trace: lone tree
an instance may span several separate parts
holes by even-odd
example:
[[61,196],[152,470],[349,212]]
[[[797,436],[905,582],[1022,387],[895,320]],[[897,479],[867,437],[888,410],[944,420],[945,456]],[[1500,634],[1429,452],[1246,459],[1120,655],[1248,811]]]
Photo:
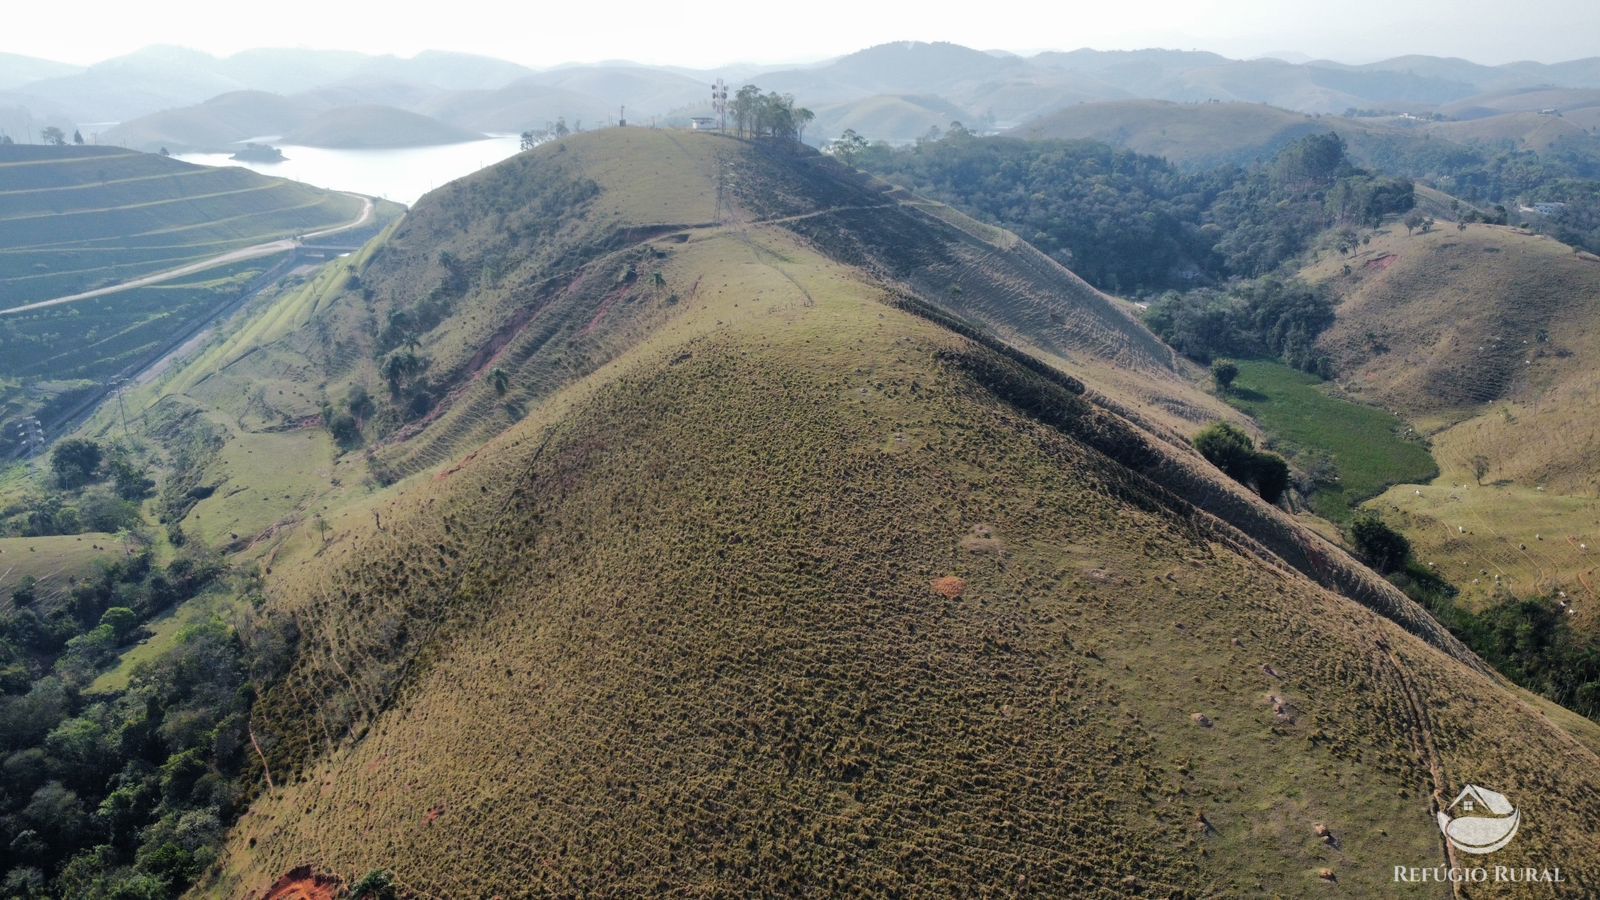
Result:
[[1226,422],[1216,422],[1202,430],[1194,439],[1194,446],[1210,462],[1236,481],[1253,487],[1262,498],[1275,505],[1280,501],[1289,484],[1290,470],[1283,458],[1273,453],[1257,450],[1249,434]]
[[844,161],[853,164],[860,154],[866,150],[868,146],[867,139],[852,129],[847,128],[830,146],[832,154]]
[[1389,574],[1403,567],[1412,552],[1409,541],[1397,531],[1384,523],[1376,514],[1368,512],[1356,518],[1351,527],[1351,538],[1358,555],[1381,574]]
[[1193,444],[1208,461],[1236,480],[1245,481],[1249,478],[1254,450],[1253,442],[1247,433],[1227,422],[1216,422],[1199,432],[1194,439]]
[[41,138],[45,144],[55,146],[63,146],[66,141],[66,136],[62,129],[54,126],[45,127],[41,132]]
[[1414,210],[1405,216],[1403,223],[1407,229],[1409,235],[1418,229],[1422,229],[1425,222],[1425,218],[1422,213]]
[[1230,360],[1218,359],[1212,363],[1210,372],[1214,382],[1219,391],[1223,393],[1228,393],[1239,372],[1238,366]]
[[502,396],[507,392],[510,382],[509,376],[504,369],[497,367],[490,372],[490,382],[496,394]]
[[75,145],[83,145],[85,142],[80,130],[75,129],[74,131],[72,140]]
[[103,448],[94,441],[78,438],[61,441],[51,453],[51,467],[57,481],[63,488],[74,489],[97,479],[98,471],[103,459]]
[[1476,483],[1481,486],[1484,476],[1488,474],[1490,467],[1490,461],[1487,456],[1481,455],[1474,455],[1470,461]]

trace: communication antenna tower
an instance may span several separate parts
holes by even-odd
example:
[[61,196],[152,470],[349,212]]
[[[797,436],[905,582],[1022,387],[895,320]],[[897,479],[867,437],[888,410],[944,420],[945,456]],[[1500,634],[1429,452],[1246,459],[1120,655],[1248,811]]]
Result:
[[718,78],[712,88],[712,107],[719,120],[719,131],[726,131],[726,117],[728,92],[726,84],[723,79]]

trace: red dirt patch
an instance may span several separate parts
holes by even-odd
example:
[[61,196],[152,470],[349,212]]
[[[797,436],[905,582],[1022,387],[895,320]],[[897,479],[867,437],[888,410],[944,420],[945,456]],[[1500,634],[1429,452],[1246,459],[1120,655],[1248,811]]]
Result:
[[261,900],[335,900],[342,895],[342,882],[337,876],[316,873],[311,866],[302,866],[292,870],[273,884]]
[[931,581],[930,586],[935,592],[949,599],[959,598],[966,591],[967,583],[964,579],[954,576],[945,576]]
[[1388,253],[1365,262],[1362,268],[1380,272],[1386,269],[1392,265],[1398,260],[1398,256],[1392,253]]
[[425,817],[424,822],[425,826],[431,826],[445,811],[445,806],[442,804],[436,806],[429,810]]
[[449,469],[441,471],[435,475],[435,481],[442,481],[454,474],[460,471],[467,465],[477,458],[479,451],[475,449],[466,457]]

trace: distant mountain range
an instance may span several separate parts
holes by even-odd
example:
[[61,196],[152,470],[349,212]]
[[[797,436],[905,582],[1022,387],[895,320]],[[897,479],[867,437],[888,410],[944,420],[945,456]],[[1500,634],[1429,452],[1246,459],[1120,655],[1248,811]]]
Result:
[[242,118],[243,100],[219,101],[243,91],[273,94],[314,116],[344,106],[388,106],[472,131],[513,132],[542,126],[559,118],[596,124],[625,115],[632,121],[681,121],[710,112],[707,86],[715,76],[793,95],[818,114],[811,136],[820,140],[847,126],[875,139],[903,141],[958,118],[970,127],[1004,130],[1083,102],[1137,100],[1255,102],[1307,114],[1339,114],[1351,109],[1468,118],[1538,110],[1514,99],[1542,88],[1550,105],[1559,105],[1564,91],[1600,91],[1600,56],[1554,64],[1523,62],[1490,67],[1455,57],[1407,56],[1359,66],[1330,61],[1238,60],[1207,52],[1167,50],[1044,52],[1025,57],[942,43],[901,42],[880,45],[818,64],[763,70],[752,67],[712,71],[612,62],[537,70],[499,59],[431,50],[408,59],[340,51],[257,49],[222,58],[182,48],[157,46],[83,68],[15,55],[0,55],[0,130],[20,140],[33,139],[44,125],[92,127],[105,140],[149,149],[156,138],[191,149],[219,149],[218,144],[281,131],[264,112],[284,105],[257,98],[263,119]]

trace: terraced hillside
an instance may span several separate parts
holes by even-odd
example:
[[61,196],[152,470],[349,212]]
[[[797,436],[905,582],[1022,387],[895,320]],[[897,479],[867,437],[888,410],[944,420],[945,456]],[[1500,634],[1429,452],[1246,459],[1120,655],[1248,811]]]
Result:
[[80,292],[172,268],[241,247],[340,225],[355,220],[363,208],[360,199],[283,180],[260,176],[245,169],[194,166],[156,155],[99,147],[62,148],[12,144],[0,149],[0,309]]
[[[126,375],[177,342],[289,260],[290,239],[368,222],[338,238],[369,234],[399,209],[382,203],[370,208],[361,198],[258,175],[244,169],[198,167],[160,156],[99,147],[12,146],[0,147],[0,457],[14,450],[14,419],[35,414],[53,427],[114,376]],[[49,302],[191,267],[201,270],[158,283],[51,306]]]
[[1593,418],[1600,344],[1600,259],[1553,241],[1499,226],[1445,227],[1411,236],[1399,227],[1379,235],[1348,259],[1330,258],[1307,272],[1343,294],[1336,322],[1320,341],[1335,360],[1342,383],[1362,397],[1398,412],[1431,438],[1443,475],[1430,485],[1396,487],[1374,503],[1399,515],[1426,560],[1479,604],[1503,594],[1565,591],[1580,622],[1600,627],[1596,552],[1600,552],[1600,437]]
[[[262,435],[303,408],[362,409],[367,452],[256,455],[254,466],[304,466],[316,496],[263,541],[269,611],[294,618],[300,639],[294,668],[257,703],[251,729],[270,777],[203,891],[241,897],[327,875],[348,884],[377,869],[420,896],[611,893],[1264,894],[1439,892],[1393,884],[1392,866],[1447,863],[1432,813],[1469,780],[1494,784],[1536,821],[1497,862],[1561,866],[1581,891],[1599,859],[1587,826],[1600,812],[1596,754],[1497,680],[1417,608],[1340,552],[1204,464],[1182,435],[1227,410],[1193,387],[1187,370],[1118,306],[1013,238],[806,154],[791,155],[708,135],[613,129],[548,145],[431,194],[381,245],[267,306],[193,364],[136,397],[180,434],[186,417]],[[387,490],[356,490],[364,468],[404,480]],[[418,355],[429,402],[418,405],[414,365],[377,365]],[[347,403],[347,390],[370,381],[368,403]]]

